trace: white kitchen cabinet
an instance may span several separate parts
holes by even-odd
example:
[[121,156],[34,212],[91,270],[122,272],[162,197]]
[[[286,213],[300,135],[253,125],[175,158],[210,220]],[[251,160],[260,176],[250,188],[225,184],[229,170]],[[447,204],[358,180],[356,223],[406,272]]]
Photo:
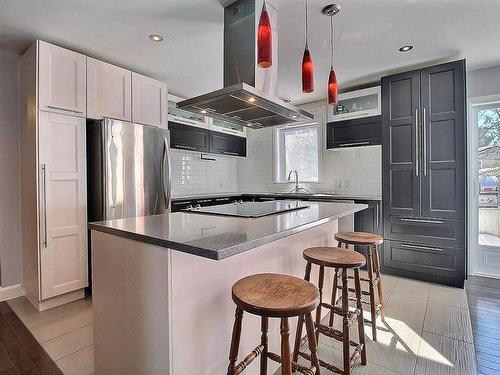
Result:
[[37,41],[38,85],[38,109],[46,111],[64,113],[82,117],[86,117],[86,56],[42,41]]
[[377,86],[364,89],[339,94],[338,104],[335,106],[327,105],[328,114],[328,122],[375,116],[381,115],[381,86]]
[[167,88],[166,83],[139,74],[132,72],[132,122],[162,127],[166,129],[168,120],[167,117]]
[[86,120],[80,117],[44,112],[39,112],[38,126],[39,132],[39,169],[40,173],[39,182],[40,242],[40,270],[41,298],[46,299],[88,286],[87,261],[87,227],[86,154]]
[[88,57],[87,60],[87,117],[97,119],[108,117],[125,121],[131,121],[131,79],[132,73],[128,70]]

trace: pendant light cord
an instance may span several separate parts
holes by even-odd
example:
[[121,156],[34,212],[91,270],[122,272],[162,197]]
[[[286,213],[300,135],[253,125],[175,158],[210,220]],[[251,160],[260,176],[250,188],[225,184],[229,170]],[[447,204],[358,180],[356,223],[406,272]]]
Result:
[[333,64],[334,42],[334,33],[333,20],[333,16],[331,16],[331,67],[333,70]]
[[306,50],[308,46],[308,0],[305,0],[305,11],[306,15],[305,20],[305,27],[306,45]]

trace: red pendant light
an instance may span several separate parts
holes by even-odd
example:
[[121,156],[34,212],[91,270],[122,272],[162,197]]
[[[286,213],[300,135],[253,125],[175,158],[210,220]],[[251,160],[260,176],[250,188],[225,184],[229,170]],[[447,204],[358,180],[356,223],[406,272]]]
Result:
[[264,68],[268,68],[272,66],[272,33],[270,21],[268,13],[266,7],[266,1],[264,0],[260,17],[258,29],[257,54],[257,62],[259,67]]
[[337,14],[340,10],[340,7],[336,4],[331,4],[322,9],[324,14],[330,17],[331,29],[331,67],[328,81],[328,85],[327,89],[328,93],[328,103],[331,105],[338,105],[338,86],[336,74],[334,68],[334,35],[333,16]]
[[330,71],[328,85],[328,103],[331,105],[337,105],[338,103],[338,87],[336,74],[332,66]]
[[305,93],[310,93],[314,91],[314,67],[311,54],[308,47],[308,0],[305,0],[305,35],[306,41],[305,48],[303,56],[302,65],[302,91]]

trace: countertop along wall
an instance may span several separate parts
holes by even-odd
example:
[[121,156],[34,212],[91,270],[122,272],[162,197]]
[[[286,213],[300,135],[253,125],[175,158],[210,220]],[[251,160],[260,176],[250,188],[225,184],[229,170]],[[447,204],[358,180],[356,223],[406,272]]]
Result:
[[19,158],[18,145],[19,138],[18,113],[18,66],[19,56],[0,51],[0,170],[2,174],[0,181],[0,270],[1,274],[0,287],[6,287],[20,283],[20,240],[19,233],[20,229],[19,216],[19,185],[18,162]]
[[[301,108],[312,112],[315,116],[315,120],[319,122],[322,130],[321,167],[320,183],[301,183],[300,185],[312,192],[329,192],[340,194],[375,196],[381,196],[382,191],[381,170],[381,146],[374,146],[360,147],[333,151],[326,149],[326,104],[321,101],[301,106]],[[255,130],[247,129],[247,158],[239,158],[238,163],[238,191],[243,192],[288,192],[295,187],[293,183],[278,184],[274,183],[273,161],[273,128]]]

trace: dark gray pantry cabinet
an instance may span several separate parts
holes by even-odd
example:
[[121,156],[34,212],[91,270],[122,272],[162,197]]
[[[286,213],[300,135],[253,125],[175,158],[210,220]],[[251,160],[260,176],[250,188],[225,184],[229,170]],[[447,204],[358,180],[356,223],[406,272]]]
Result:
[[462,287],[465,279],[466,213],[466,117],[465,60],[453,62],[393,75],[382,78],[382,139],[384,223],[385,242],[383,256],[383,268],[388,273]]

